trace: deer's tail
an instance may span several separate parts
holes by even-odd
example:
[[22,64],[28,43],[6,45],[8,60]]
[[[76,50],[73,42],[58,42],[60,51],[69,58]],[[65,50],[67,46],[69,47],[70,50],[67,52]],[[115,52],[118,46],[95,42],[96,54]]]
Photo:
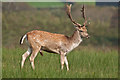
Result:
[[22,36],[20,40],[20,44],[23,44],[24,39],[27,38],[27,34],[26,34]]

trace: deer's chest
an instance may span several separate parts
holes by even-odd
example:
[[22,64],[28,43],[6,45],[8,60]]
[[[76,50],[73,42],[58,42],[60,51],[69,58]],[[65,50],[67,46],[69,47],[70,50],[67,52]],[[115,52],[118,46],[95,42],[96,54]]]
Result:
[[71,51],[78,46],[79,46],[79,45],[82,41],[82,39],[80,39],[80,41],[76,43],[72,43],[67,49],[67,53]]

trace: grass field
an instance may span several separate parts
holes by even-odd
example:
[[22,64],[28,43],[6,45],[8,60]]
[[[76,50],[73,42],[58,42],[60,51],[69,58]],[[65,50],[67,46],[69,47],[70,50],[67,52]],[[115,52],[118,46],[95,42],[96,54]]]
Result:
[[2,77],[5,78],[117,78],[118,76],[118,51],[113,49],[108,50],[104,50],[98,49],[100,50],[93,50],[96,48],[91,49],[85,48],[78,50],[74,50],[68,54],[68,58],[70,69],[71,70],[67,72],[66,68],[65,66],[63,71],[60,70],[60,59],[59,55],[47,53],[48,52],[43,52],[44,56],[41,56],[39,53],[35,60],[35,65],[36,69],[33,71],[30,64],[29,59],[29,58],[26,60],[25,65],[23,69],[20,69],[21,55],[25,52],[25,48],[23,51],[21,48],[11,49],[3,48],[2,59]]
[[47,7],[51,8],[62,7],[64,6],[64,3],[58,2],[28,2],[29,5],[34,7],[37,8],[49,8]]
[[[29,5],[36,8],[58,8],[56,7],[61,8],[59,7],[63,8],[65,4],[65,2],[28,2]],[[93,2],[80,2],[76,4],[82,5],[81,4],[91,5],[95,5],[97,3]],[[56,0],[56,1],[57,1],[58,0]]]

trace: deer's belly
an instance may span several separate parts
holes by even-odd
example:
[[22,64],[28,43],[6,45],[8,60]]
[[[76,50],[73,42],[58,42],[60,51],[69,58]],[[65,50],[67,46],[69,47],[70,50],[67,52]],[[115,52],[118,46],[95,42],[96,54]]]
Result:
[[41,49],[44,51],[51,53],[54,53],[59,54],[59,50],[56,48],[52,49],[48,47],[42,47]]

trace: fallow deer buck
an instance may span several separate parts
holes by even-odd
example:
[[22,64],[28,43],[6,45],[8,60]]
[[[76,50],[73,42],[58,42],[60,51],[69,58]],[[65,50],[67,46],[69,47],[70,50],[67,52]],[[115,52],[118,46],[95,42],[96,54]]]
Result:
[[71,5],[65,5],[67,6],[66,11],[67,14],[70,19],[74,25],[76,29],[71,37],[66,36],[61,34],[57,34],[44,31],[34,30],[27,33],[21,38],[20,43],[20,45],[21,43],[22,45],[25,38],[27,45],[28,43],[28,49],[22,56],[21,68],[23,68],[24,64],[25,61],[27,57],[31,54],[30,59],[31,64],[33,69],[35,69],[34,62],[34,60],[40,50],[41,56],[42,54],[41,50],[45,51],[59,54],[60,55],[61,63],[61,68],[62,70],[65,62],[67,68],[67,72],[69,69],[67,57],[67,54],[79,45],[82,41],[82,37],[86,37],[87,38],[89,37],[87,31],[86,26],[87,22],[85,14],[84,4],[81,11],[82,13],[82,15],[85,21],[83,25],[80,24],[76,22],[72,19],[71,12],[71,6],[73,5],[69,4]]

